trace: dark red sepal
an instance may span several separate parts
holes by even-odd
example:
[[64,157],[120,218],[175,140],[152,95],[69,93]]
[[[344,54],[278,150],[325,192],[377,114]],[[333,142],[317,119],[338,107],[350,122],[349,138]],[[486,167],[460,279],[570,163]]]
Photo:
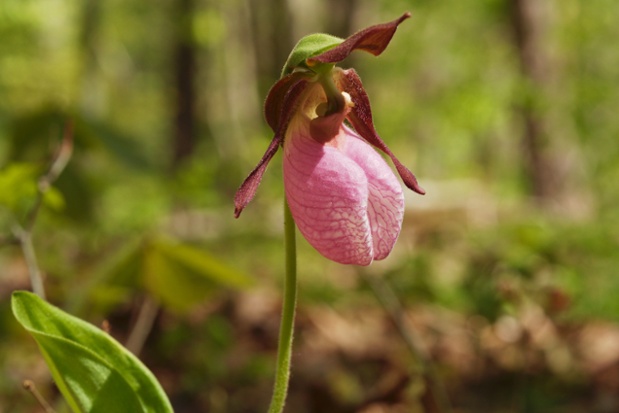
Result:
[[377,133],[373,124],[370,102],[368,97],[364,89],[360,78],[354,69],[341,70],[341,75],[335,77],[340,89],[345,91],[350,94],[354,106],[349,114],[347,118],[354,128],[366,141],[384,152],[390,157],[400,176],[407,187],[417,193],[424,195],[425,191],[419,185],[416,178],[412,172],[401,163],[380,137]]
[[311,77],[306,74],[300,73],[293,73],[286,76],[276,83],[271,89],[265,103],[265,117],[275,134],[265,153],[257,165],[244,181],[237,191],[234,199],[235,207],[235,217],[238,218],[243,210],[254,197],[263,175],[270,161],[283,143],[287,128],[291,120],[298,108],[300,103],[299,99],[309,83]]
[[306,72],[294,72],[279,79],[271,88],[268,93],[264,106],[264,115],[267,122],[273,131],[277,132],[279,122],[283,112],[290,109],[285,105],[286,101],[286,96],[298,83],[309,79],[313,74]]
[[307,64],[311,66],[316,63],[336,63],[342,61],[355,50],[363,50],[377,56],[383,52],[391,40],[399,24],[411,16],[410,12],[406,12],[399,18],[390,22],[371,26],[356,33],[346,39],[338,45],[316,56],[307,59]]

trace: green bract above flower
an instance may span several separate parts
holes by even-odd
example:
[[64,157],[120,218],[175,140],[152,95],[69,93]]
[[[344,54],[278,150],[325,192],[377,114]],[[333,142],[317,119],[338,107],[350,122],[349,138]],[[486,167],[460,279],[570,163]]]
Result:
[[290,54],[282,71],[282,77],[291,73],[296,67],[303,67],[307,68],[307,60],[333,48],[341,43],[345,40],[331,35],[321,33],[317,33],[303,37],[295,46]]
[[[293,216],[301,232],[319,252],[336,262],[367,265],[374,259],[382,259],[389,254],[400,231],[404,206],[401,188],[392,171],[372,147],[378,148],[390,157],[405,185],[417,193],[424,194],[415,177],[394,155],[377,133],[373,125],[370,102],[359,77],[353,69],[343,70],[334,66],[356,50],[362,50],[377,56],[385,50],[400,23],[411,16],[408,12],[396,20],[364,29],[345,39],[323,34],[314,34],[301,39],[291,53],[283,69],[281,78],[270,90],[265,103],[265,117],[275,136],[261,160],[240,187],[235,197],[235,216],[237,217],[254,196],[266,167],[281,145],[285,147],[284,180],[287,199]],[[345,119],[354,129],[344,125]]]

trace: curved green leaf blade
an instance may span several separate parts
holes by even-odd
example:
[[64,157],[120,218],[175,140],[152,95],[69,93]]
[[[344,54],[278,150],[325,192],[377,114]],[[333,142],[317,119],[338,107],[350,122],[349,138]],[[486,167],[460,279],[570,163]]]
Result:
[[126,413],[143,412],[173,412],[169,401],[152,373],[132,354],[107,334],[90,324],[66,313],[44,301],[34,294],[19,290],[12,295],[12,309],[16,318],[30,333],[36,341],[47,363],[59,389],[74,412],[93,412],[97,413],[110,412]]

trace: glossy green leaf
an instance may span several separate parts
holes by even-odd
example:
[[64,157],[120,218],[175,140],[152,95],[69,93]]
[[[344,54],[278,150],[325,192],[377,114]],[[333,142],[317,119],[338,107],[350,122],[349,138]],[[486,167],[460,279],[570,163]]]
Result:
[[295,45],[288,58],[282,72],[282,77],[287,74],[291,73],[297,66],[305,66],[305,62],[308,58],[316,56],[338,45],[343,42],[343,39],[331,35],[320,33],[316,33],[304,37]]
[[62,311],[29,292],[19,291],[12,294],[12,311],[18,321],[26,328],[36,341],[49,367],[57,386],[74,412],[106,413],[165,412],[173,411],[168,399],[153,375],[138,359],[110,336],[94,326]]

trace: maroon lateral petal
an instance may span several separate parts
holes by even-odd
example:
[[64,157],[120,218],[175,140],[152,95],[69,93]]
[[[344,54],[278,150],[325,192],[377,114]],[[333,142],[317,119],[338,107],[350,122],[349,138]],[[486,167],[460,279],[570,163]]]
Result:
[[[288,79],[279,86],[277,86],[281,81],[276,83],[271,90],[279,88],[272,97],[270,92],[265,105],[265,115],[275,134],[265,153],[257,165],[251,172],[241,185],[237,191],[234,198],[235,208],[235,217],[238,218],[243,210],[251,201],[254,197],[263,175],[270,161],[282,144],[289,124],[292,118],[297,110],[300,103],[299,99],[309,83],[309,78],[307,75],[303,76],[297,76],[292,77],[295,73],[287,76],[293,78]],[[273,111],[267,114],[267,105],[278,111]],[[283,85],[287,85],[285,92],[282,92]]]
[[312,75],[306,72],[294,72],[279,79],[271,88],[268,93],[264,106],[264,115],[267,122],[273,131],[276,133],[282,113],[286,108],[284,104],[287,93],[301,81],[304,80],[309,79]]
[[360,78],[354,69],[341,70],[341,75],[336,76],[336,81],[339,85],[340,89],[350,94],[354,106],[349,114],[347,118],[350,122],[355,130],[369,143],[383,151],[390,157],[400,176],[407,187],[417,193],[424,195],[426,191],[420,187],[414,174],[400,162],[380,137],[377,133],[373,124],[370,102],[368,97],[364,89]]
[[411,16],[410,12],[406,12],[399,18],[390,22],[371,26],[356,33],[346,39],[340,44],[316,56],[306,59],[309,66],[313,63],[334,63],[342,61],[354,50],[363,50],[377,56],[383,52],[389,43],[395,32],[399,24]]
[[276,135],[272,140],[265,153],[256,167],[255,167],[244,181],[237,191],[234,198],[235,210],[235,218],[239,217],[242,211],[254,197],[263,175],[270,161],[277,151],[281,143],[281,139]]

